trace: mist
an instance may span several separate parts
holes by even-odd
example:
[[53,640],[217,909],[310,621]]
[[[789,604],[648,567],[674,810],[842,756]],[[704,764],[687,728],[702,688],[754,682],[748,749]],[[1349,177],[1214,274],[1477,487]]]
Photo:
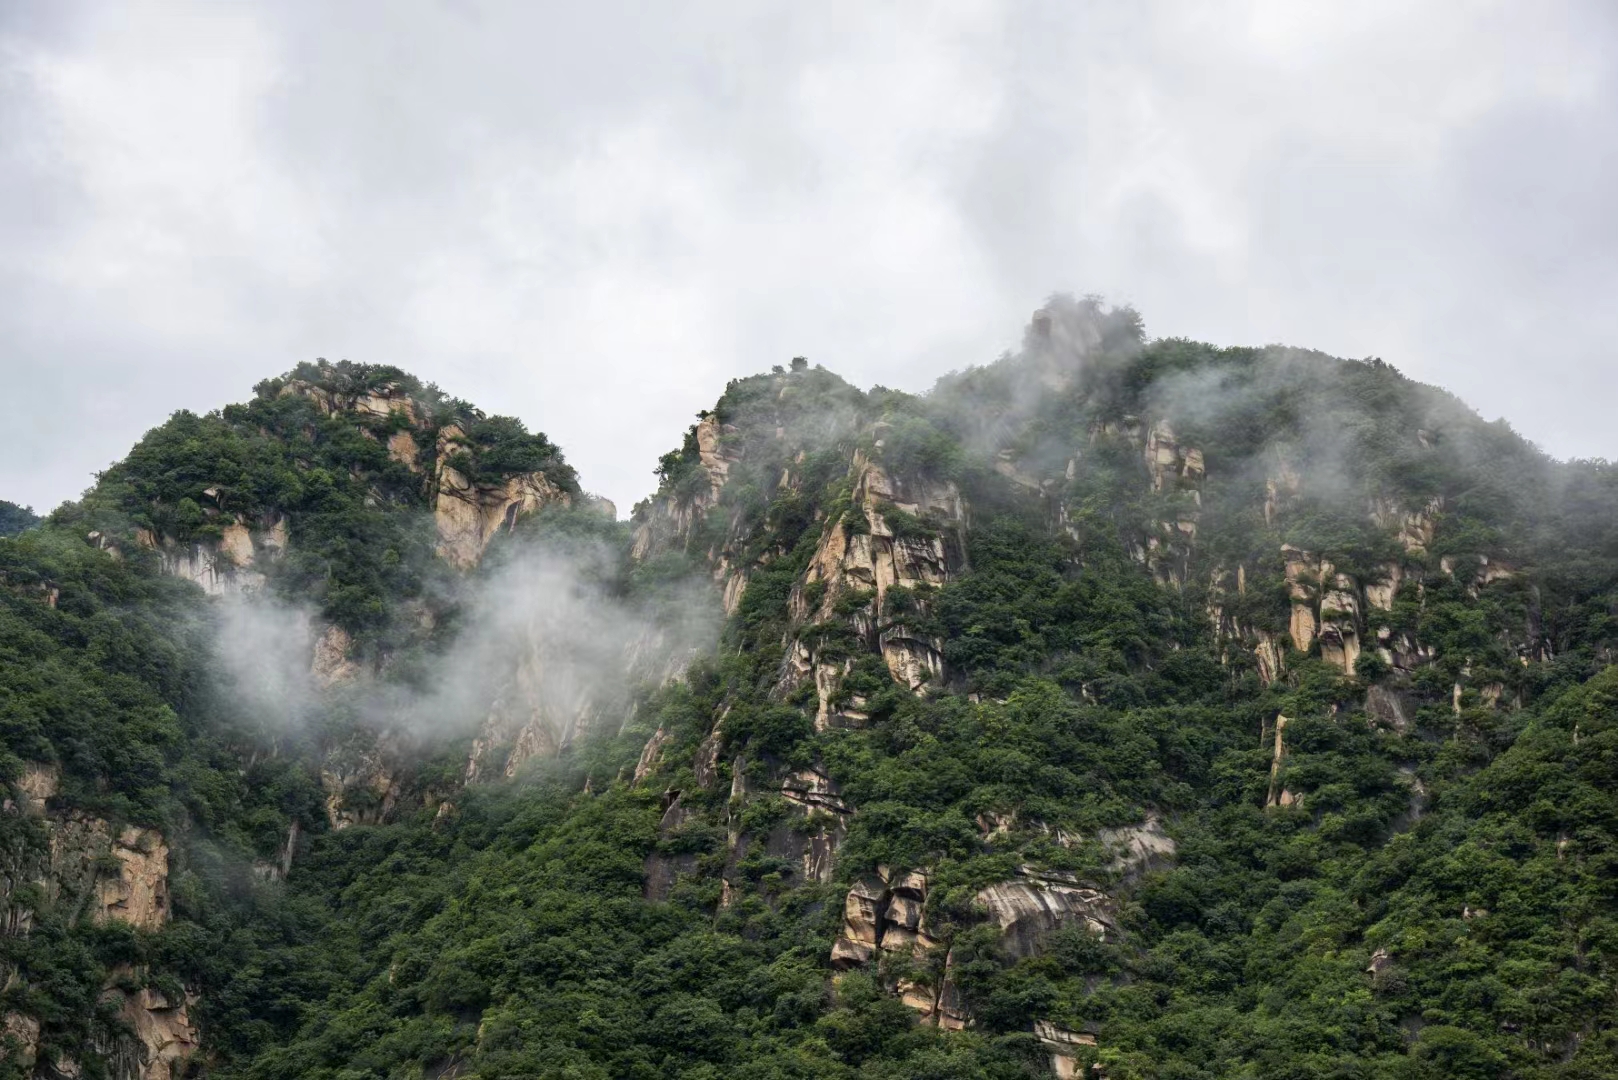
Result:
[[410,648],[363,666],[352,657],[324,668],[316,661],[334,633],[313,608],[265,591],[226,598],[219,606],[213,658],[222,683],[249,721],[269,734],[310,734],[332,713],[349,714],[367,727],[432,742],[481,734],[500,742],[525,730],[552,751],[564,749],[582,734],[617,734],[630,715],[636,691],[677,677],[693,659],[714,647],[721,621],[712,582],[695,577],[638,589],[626,587],[622,552],[602,539],[560,541],[540,539],[510,542],[480,570],[463,578],[434,647]]

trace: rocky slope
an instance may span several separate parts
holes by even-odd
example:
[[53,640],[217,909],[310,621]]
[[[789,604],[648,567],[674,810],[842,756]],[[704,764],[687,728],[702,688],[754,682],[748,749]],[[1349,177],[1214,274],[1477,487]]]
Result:
[[[1596,1075],[1612,1060],[1604,850],[1618,818],[1606,783],[1618,566],[1618,480],[1604,463],[1560,464],[1380,362],[1145,340],[1135,313],[1059,297],[1033,315],[1018,353],[943,380],[928,396],[859,389],[806,362],[734,382],[658,467],[659,487],[622,530],[596,512],[550,444],[388,370],[307,366],[217,419],[178,417],[46,528],[124,575],[163,574],[251,604],[306,589],[316,597],[310,732],[267,731],[185,680],[152,684],[173,715],[210,739],[206,759],[166,742],[149,805],[92,797],[117,767],[86,770],[47,717],[9,763],[6,1031],[21,1069],[46,1074],[104,1060],[114,1076],[159,1077],[183,1062],[224,1075],[683,1075],[835,1076]],[[5,551],[0,576],[17,611],[67,644],[101,568]],[[37,926],[79,935],[126,925],[142,944],[76,970],[103,1019],[75,1029],[30,996],[50,965]],[[451,737],[432,736],[372,702],[421,674],[478,682],[481,703]],[[611,551],[584,594],[552,577],[502,577],[522,552],[578,551]],[[609,602],[631,612],[720,607],[726,628],[706,656],[676,619],[589,622]],[[210,932],[226,965],[161,943]],[[474,598],[554,597],[502,619]],[[330,943],[313,958],[299,934]]]

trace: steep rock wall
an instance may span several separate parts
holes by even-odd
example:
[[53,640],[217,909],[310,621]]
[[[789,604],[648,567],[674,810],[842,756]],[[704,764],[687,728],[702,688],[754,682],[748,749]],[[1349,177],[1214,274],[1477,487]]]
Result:
[[[879,464],[857,452],[850,466],[853,493],[849,512],[826,524],[806,572],[794,587],[789,603],[794,621],[804,626],[843,620],[865,648],[880,654],[893,679],[917,692],[944,676],[943,640],[915,629],[928,612],[930,592],[950,581],[964,566],[964,533],[969,518],[965,502],[954,483],[916,479],[899,482]],[[837,691],[852,662],[843,656],[820,656],[814,642],[801,636],[793,640],[781,686],[784,692],[812,677],[818,701],[816,724],[821,729],[836,723],[860,723],[864,718],[857,701],[841,701]],[[904,590],[904,610],[891,602],[895,589]],[[905,522],[903,531],[894,529],[893,520]]]
[[543,472],[523,473],[492,482],[476,482],[452,464],[452,455],[465,446],[465,435],[458,426],[448,425],[438,433],[434,479],[433,513],[437,537],[436,553],[456,568],[467,569],[478,564],[492,539],[503,529],[512,530],[519,518],[549,505],[571,505],[571,497]]
[[[1095,838],[1111,855],[1109,873],[1116,883],[1111,891],[1067,873],[1022,866],[1014,877],[976,891],[971,904],[979,919],[998,928],[1001,948],[1008,960],[1038,955],[1054,931],[1078,926],[1108,942],[1120,940],[1118,888],[1126,888],[1147,872],[1173,864],[1175,845],[1155,813],[1138,825],[1101,830]],[[926,871],[895,872],[880,866],[874,875],[854,880],[844,899],[842,925],[829,957],[836,971],[873,967],[887,957],[929,961],[930,980],[900,978],[891,989],[927,1023],[955,1031],[973,1023],[953,979],[955,959],[949,942],[929,926],[926,911],[931,882]],[[1072,1045],[1094,1045],[1093,1039],[1066,1040],[1054,1034],[1061,1029],[1049,1024],[1052,1042],[1063,1044],[1051,1052],[1071,1056]],[[1066,837],[1065,843],[1079,843],[1082,838]]]
[[[24,815],[37,822],[42,834],[36,846],[12,853],[0,871],[0,934],[15,938],[33,932],[35,905],[48,905],[69,922],[123,923],[146,933],[161,930],[169,920],[169,842],[158,829],[116,824],[76,810],[62,811],[51,806],[59,786],[55,767],[35,763],[25,770],[0,812]],[[174,999],[144,985],[145,975],[124,965],[109,972],[101,996],[129,1032],[96,1049],[117,1080],[170,1080],[198,1048],[200,1035],[188,1012],[196,1000],[189,995]],[[80,1063],[66,1059],[39,1061],[40,1018],[13,1010],[0,1019],[0,1042],[9,1060],[47,1076],[75,1076],[81,1073]],[[16,972],[7,970],[0,975],[9,986],[17,978]]]

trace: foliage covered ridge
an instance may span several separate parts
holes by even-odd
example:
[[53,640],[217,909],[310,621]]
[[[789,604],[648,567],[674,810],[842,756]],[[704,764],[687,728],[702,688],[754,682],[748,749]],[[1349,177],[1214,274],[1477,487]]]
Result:
[[[926,395],[856,387],[805,360],[733,382],[656,467],[658,488],[622,526],[593,511],[554,446],[384,368],[314,364],[262,385],[247,411],[188,419],[108,473],[85,501],[0,544],[6,634],[0,636],[0,722],[7,724],[5,1014],[18,1076],[74,1067],[121,1076],[362,1077],[1592,1077],[1613,1075],[1614,834],[1618,481],[1607,462],[1561,463],[1380,361],[1149,338],[1133,310],[1059,296],[1035,313],[1016,352],[944,378]],[[517,620],[489,724],[393,756],[385,718],[362,738],[343,704],[367,686],[434,679],[477,622],[467,590],[485,582],[510,601],[507,561],[590,551],[586,599],[672,614],[715,602],[726,615],[716,648],[644,661],[652,635],[627,635],[611,679],[650,685],[596,697],[556,738],[544,688],[573,671],[532,618]],[[361,665],[332,669],[310,731],[267,733],[208,669],[206,638],[218,614],[176,552],[253,553],[218,592],[308,589]]]

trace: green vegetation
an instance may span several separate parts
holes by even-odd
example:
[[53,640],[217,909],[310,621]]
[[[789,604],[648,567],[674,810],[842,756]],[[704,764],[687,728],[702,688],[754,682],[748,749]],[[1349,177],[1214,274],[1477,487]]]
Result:
[[[1144,339],[1138,315],[1080,300],[1051,309],[1094,330],[1084,362],[1063,371],[1036,333],[1026,354],[946,378],[930,396],[858,390],[808,363],[730,383],[702,434],[726,465],[717,486],[693,429],[658,465],[659,493],[636,510],[646,557],[629,559],[630,529],[581,512],[537,514],[491,548],[483,574],[532,545],[613,553],[591,564],[602,588],[676,614],[691,569],[748,575],[718,647],[557,758],[533,763],[518,781],[457,789],[463,744],[423,747],[414,786],[383,824],[330,828],[318,776],[330,736],[256,731],[203,665],[213,609],[133,540],[136,527],[185,543],[279,515],[292,531],[271,587],[305,593],[400,673],[419,678],[459,626],[454,576],[432,558],[427,476],[388,456],[386,436],[406,430],[425,449],[453,422],[464,441],[448,464],[479,481],[535,469],[578,491],[554,446],[511,421],[484,418],[391,370],[327,365],[292,374],[336,394],[408,392],[419,414],[331,412],[272,380],[252,403],[205,418],[182,413],[106,474],[89,499],[0,547],[0,774],[14,783],[31,762],[57,763],[63,780],[50,808],[162,828],[174,844],[174,919],[158,933],[90,925],[26,891],[34,932],[0,939],[13,979],[3,1005],[44,1019],[42,1044],[93,1063],[119,1022],[94,1005],[113,973],[197,992],[206,1076],[251,1078],[1012,1078],[1050,1075],[1036,1020],[1098,1037],[1077,1056],[1112,1080],[1590,1078],[1618,1075],[1618,665],[1618,470],[1603,462],[1553,463],[1509,432],[1380,363]],[[941,947],[833,975],[830,958],[850,884],[876,872],[927,871],[926,928]],[[1093,885],[1115,898],[1116,930],[1060,927],[1027,956],[1008,949],[973,897],[1028,867]],[[1328,560],[1350,606],[1324,609],[1365,641],[1352,674],[1321,649],[1286,649],[1292,602],[1282,545]],[[821,543],[874,544],[886,539],[948,565],[944,584],[804,581]],[[1096,836],[1153,815],[1164,822],[1178,853],[1126,874]],[[878,643],[898,631],[939,645],[945,673],[916,695],[893,679]],[[956,989],[973,1025],[957,1033],[922,1025],[893,992],[900,980]],[[40,819],[3,814],[10,881],[44,857]],[[790,675],[806,653],[832,673],[834,722],[817,726],[817,676]],[[970,508],[962,521],[904,507],[942,489]],[[437,630],[414,639],[399,614],[411,599],[435,605]],[[261,875],[295,821],[302,834],[290,876]],[[793,797],[806,775],[835,784],[835,798],[807,811]],[[1286,670],[1266,683],[1252,646],[1273,634]],[[823,881],[805,872],[806,853],[834,836],[838,853]],[[879,464],[894,491],[861,495],[863,461]],[[1372,686],[1403,710],[1399,723],[1367,707]],[[121,559],[85,542],[89,530],[120,539]],[[1277,716],[1285,716],[1283,761],[1273,762]],[[1148,462],[1148,435],[1170,449]]]
[[[448,570],[434,555],[435,532],[429,511],[434,490],[434,448],[441,436],[447,440],[445,463],[475,483],[497,483],[516,473],[539,472],[564,491],[578,495],[577,479],[555,446],[511,417],[488,417],[391,367],[343,363],[302,364],[288,376],[260,383],[253,401],[204,416],[181,412],[146,435],[125,460],[107,470],[82,504],[66,506],[54,516],[59,524],[117,536],[125,549],[137,546],[137,532],[181,545],[218,542],[226,527],[240,522],[259,529],[283,522],[288,535],[287,556],[270,564],[274,588],[284,595],[317,603],[323,616],[375,650],[399,649],[414,633],[415,617],[404,612],[409,601],[431,602],[447,591]],[[415,457],[394,453],[387,440],[398,433],[409,437]],[[366,412],[350,406],[367,395],[374,404]]]
[[40,521],[30,508],[22,506],[0,499],[0,537],[14,536],[35,525]]

